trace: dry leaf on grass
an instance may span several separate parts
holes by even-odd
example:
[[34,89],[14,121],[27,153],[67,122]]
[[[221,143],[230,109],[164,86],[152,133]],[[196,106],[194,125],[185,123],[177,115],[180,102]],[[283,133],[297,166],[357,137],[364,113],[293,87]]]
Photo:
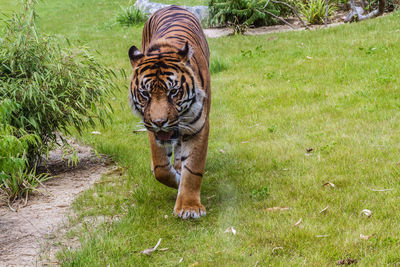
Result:
[[101,135],[101,132],[97,131],[92,131],[91,133],[95,135]]
[[178,264],[182,262],[183,261],[183,257],[179,260]]
[[365,209],[361,211],[361,215],[362,214],[368,217],[371,217],[372,213],[370,210],[366,209]]
[[338,261],[337,264],[338,265],[348,265],[357,263],[357,260],[355,259],[349,258],[347,259],[343,259]]
[[302,218],[301,218],[293,225],[295,226],[299,226],[302,222]]
[[291,209],[288,207],[273,207],[269,208],[266,208],[265,211],[285,211]]
[[371,189],[371,191],[380,192],[391,191],[394,189],[392,188],[388,189]]
[[224,232],[225,233],[233,233],[231,234],[236,235],[237,231],[232,227],[228,227]]
[[315,149],[311,148],[306,148],[306,152],[309,153],[310,153]]
[[330,182],[327,182],[322,185],[325,186],[326,186],[334,188],[336,186],[334,184]]
[[319,212],[320,214],[326,211],[329,207],[329,205],[327,206]]
[[360,234],[360,239],[367,240],[371,238],[372,238],[373,235],[366,235]]
[[227,153],[222,149],[220,149],[219,152],[223,154]]
[[152,248],[145,249],[144,251],[140,252],[141,253],[147,255],[149,255],[157,249],[160,244],[162,239],[160,238],[156,245]]
[[274,252],[278,250],[283,250],[283,247],[276,247],[272,249],[272,253],[276,253]]
[[147,129],[145,128],[141,128],[139,129],[133,130],[133,133],[142,132],[147,132]]
[[329,235],[327,234],[325,235],[316,235],[317,238],[329,237]]
[[308,56],[305,57],[310,60],[312,59],[312,57]]

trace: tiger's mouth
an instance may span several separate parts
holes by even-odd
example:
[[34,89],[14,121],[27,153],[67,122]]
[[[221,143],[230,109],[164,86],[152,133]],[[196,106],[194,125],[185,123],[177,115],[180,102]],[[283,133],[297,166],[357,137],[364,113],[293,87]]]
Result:
[[162,131],[155,132],[156,139],[160,140],[161,141],[169,141],[173,139],[177,139],[178,137],[178,132],[177,130],[173,130],[168,132]]

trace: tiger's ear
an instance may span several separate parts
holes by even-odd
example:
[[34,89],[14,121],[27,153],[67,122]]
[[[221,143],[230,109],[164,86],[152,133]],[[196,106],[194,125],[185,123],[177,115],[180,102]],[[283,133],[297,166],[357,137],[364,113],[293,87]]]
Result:
[[130,59],[130,62],[133,68],[136,67],[137,64],[140,59],[144,56],[136,46],[132,46],[129,50],[128,54]]
[[181,60],[185,63],[186,63],[190,60],[193,55],[193,51],[191,46],[189,44],[187,40],[185,44],[178,52],[179,53],[177,54],[181,56]]

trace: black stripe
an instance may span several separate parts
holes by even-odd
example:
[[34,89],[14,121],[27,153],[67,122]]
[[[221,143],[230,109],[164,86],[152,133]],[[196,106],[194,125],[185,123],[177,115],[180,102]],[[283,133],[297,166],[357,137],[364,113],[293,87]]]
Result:
[[168,163],[164,165],[158,165],[154,166],[153,171],[154,171],[158,168],[162,168],[166,167],[170,165],[170,163]]
[[184,168],[185,168],[192,174],[198,176],[203,177],[203,174],[201,173],[194,172],[191,170],[185,165],[184,164]]
[[205,104],[203,104],[200,111],[196,116],[189,124],[192,124],[198,121],[201,117],[203,111],[204,105]]
[[204,123],[199,130],[192,134],[187,134],[182,136],[182,140],[185,141],[189,140],[192,136],[193,137],[201,132],[204,127],[206,122],[204,122]]
[[185,161],[189,156],[183,156],[179,159],[182,161]]

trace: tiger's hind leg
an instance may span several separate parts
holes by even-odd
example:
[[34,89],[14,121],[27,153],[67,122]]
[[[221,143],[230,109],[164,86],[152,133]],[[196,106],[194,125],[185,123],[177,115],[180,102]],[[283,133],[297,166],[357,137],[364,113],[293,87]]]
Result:
[[200,197],[203,171],[204,173],[207,151],[209,126],[207,121],[206,125],[200,133],[191,139],[185,142],[182,142],[181,153],[181,178],[179,186],[178,194],[174,209],[174,214],[182,219],[195,218],[206,215],[206,211],[204,207],[201,203]]
[[154,134],[155,133],[149,132],[149,138],[152,158],[151,163],[152,172],[157,180],[167,186],[174,188],[178,188],[180,180],[180,173],[177,173],[171,164],[172,147],[165,147],[159,146],[156,142]]

